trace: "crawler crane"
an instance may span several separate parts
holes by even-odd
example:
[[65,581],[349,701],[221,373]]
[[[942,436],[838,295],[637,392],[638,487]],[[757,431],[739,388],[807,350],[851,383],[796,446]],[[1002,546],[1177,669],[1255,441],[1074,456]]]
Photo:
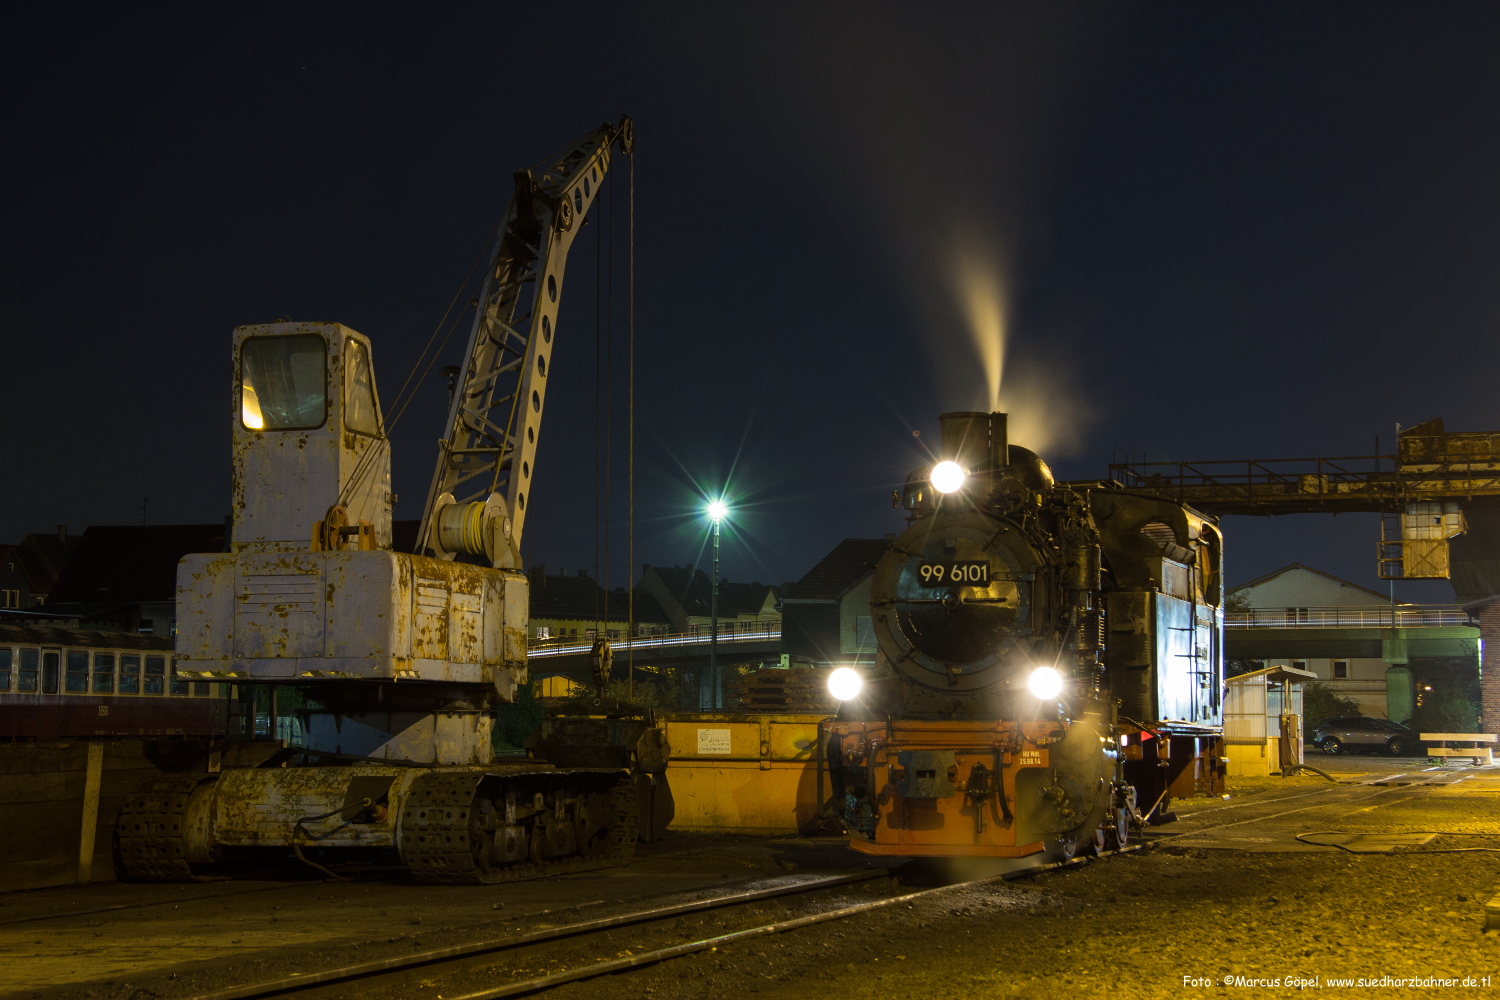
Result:
[[182,879],[240,849],[379,848],[394,850],[421,881],[457,883],[499,882],[625,861],[636,843],[638,783],[664,766],[664,739],[649,723],[606,720],[609,739],[588,766],[496,766],[492,750],[493,709],[525,683],[529,587],[518,549],[528,510],[567,253],[601,187],[615,151],[631,152],[631,121],[603,125],[543,166],[515,173],[515,188],[484,279],[413,555],[392,549],[390,458],[367,337],[335,322],[283,322],[239,327],[233,334],[233,537],[229,552],[185,556],[178,568],[176,670],[182,679],[296,687],[307,697],[305,747],[280,748],[250,765],[167,781],[129,800],[118,822],[118,843],[125,873],[136,878]]

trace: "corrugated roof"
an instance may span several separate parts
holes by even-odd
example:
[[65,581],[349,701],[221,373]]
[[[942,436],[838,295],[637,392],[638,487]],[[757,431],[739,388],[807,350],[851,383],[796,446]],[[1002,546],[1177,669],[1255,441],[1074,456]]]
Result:
[[837,600],[846,590],[872,569],[891,544],[891,539],[868,539],[852,538],[843,540],[826,556],[782,595],[785,600],[822,601]]

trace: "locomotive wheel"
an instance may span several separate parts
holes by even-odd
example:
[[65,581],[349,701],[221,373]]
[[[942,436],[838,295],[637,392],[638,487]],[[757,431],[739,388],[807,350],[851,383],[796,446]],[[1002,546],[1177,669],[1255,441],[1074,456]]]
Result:
[[1129,815],[1124,809],[1112,811],[1110,818],[1105,827],[1101,828],[1107,850],[1119,850],[1127,845],[1129,838]]

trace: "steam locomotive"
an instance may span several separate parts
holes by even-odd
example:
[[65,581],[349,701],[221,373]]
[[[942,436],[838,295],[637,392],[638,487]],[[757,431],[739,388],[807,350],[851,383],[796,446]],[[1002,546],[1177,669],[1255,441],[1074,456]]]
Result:
[[1138,823],[1169,820],[1172,797],[1222,791],[1222,536],[1213,519],[1176,502],[1110,482],[1058,482],[1036,453],[1008,442],[1005,413],[961,412],[942,414],[941,461],[913,470],[892,502],[906,509],[909,524],[877,563],[871,583],[871,618],[877,644],[876,666],[865,677],[844,666],[829,679],[841,709],[828,726],[828,761],[835,797],[855,849],[871,854],[1056,860],[1123,846]]

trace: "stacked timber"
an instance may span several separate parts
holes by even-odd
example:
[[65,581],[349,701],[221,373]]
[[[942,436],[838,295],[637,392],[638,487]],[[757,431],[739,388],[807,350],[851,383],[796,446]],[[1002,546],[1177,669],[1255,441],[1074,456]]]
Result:
[[734,711],[762,713],[815,714],[831,713],[836,707],[836,702],[828,692],[827,681],[830,669],[762,667],[742,675],[726,684],[726,708]]

